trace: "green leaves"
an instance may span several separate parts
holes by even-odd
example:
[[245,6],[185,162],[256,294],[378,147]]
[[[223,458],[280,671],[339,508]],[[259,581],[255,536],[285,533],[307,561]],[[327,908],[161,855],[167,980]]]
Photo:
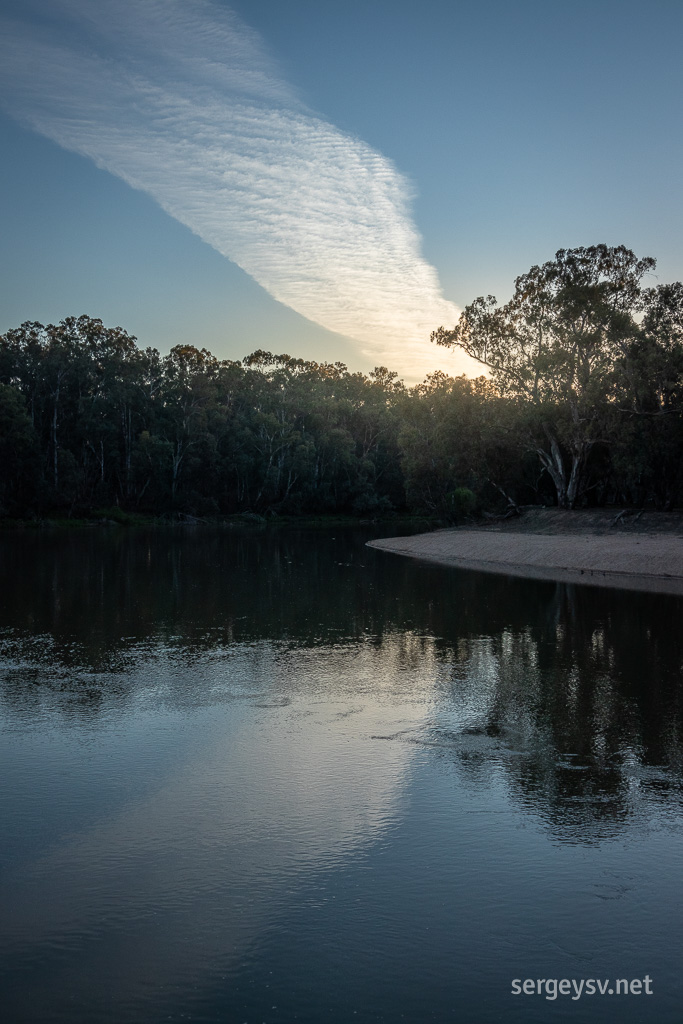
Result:
[[[459,347],[486,366],[501,394],[550,413],[543,416],[546,445],[529,436],[529,448],[537,450],[542,465],[551,475],[559,504],[574,504],[586,489],[588,460],[595,447],[606,442],[606,424],[614,397],[615,377],[623,360],[651,332],[681,332],[683,300],[676,286],[667,286],[669,290],[655,295],[641,290],[641,280],[656,265],[653,258],[638,259],[626,246],[609,247],[604,245],[558,250],[554,260],[533,268],[516,279],[513,298],[501,307],[492,296],[480,297],[466,307],[453,330],[439,328],[431,337],[437,344]],[[646,309],[642,329],[637,317]]]

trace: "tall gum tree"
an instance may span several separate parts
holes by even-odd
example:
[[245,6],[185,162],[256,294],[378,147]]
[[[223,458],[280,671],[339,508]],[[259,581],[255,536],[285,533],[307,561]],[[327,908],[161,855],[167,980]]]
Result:
[[639,334],[630,347],[626,357],[619,362],[615,393],[618,409],[618,429],[615,446],[615,454],[622,476],[627,478],[638,503],[651,499],[658,508],[669,509],[680,499],[683,476],[683,283],[675,282],[644,290],[642,296],[642,318]]
[[430,338],[440,346],[459,347],[486,367],[502,395],[516,398],[531,411],[542,429],[530,443],[553,482],[559,507],[573,507],[581,494],[591,450],[602,438],[603,413],[611,397],[615,364],[626,353],[639,330],[637,315],[642,305],[641,280],[656,264],[653,258],[640,259],[624,246],[599,245],[557,251],[554,259],[516,278],[514,296],[501,307],[493,296],[479,297],[466,307],[454,329],[438,328]]

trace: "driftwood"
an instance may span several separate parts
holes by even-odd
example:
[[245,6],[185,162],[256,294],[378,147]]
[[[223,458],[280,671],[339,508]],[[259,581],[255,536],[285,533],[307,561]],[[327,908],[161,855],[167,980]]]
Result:
[[628,517],[635,515],[634,523],[638,521],[644,513],[645,509],[642,509],[636,513],[635,510],[629,509],[622,510],[611,522],[610,526],[614,527],[619,523],[624,521]]
[[503,518],[509,518],[514,515],[521,516],[522,511],[518,505],[510,495],[499,485],[488,477],[488,483],[492,485],[507,501],[509,507]]

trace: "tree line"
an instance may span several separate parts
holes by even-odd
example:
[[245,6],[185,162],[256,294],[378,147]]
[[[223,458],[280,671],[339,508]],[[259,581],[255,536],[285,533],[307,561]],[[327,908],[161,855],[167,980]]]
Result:
[[127,331],[86,316],[67,318],[57,325],[27,322],[0,337],[0,516],[84,515],[107,508],[158,515],[301,514],[341,513],[370,517],[405,509],[453,521],[482,509],[537,503],[574,507],[615,503],[666,508],[681,504],[683,445],[683,284],[643,286],[656,261],[638,258],[627,248],[602,246],[559,251],[554,259],[517,279],[512,300],[500,306],[492,296],[474,299],[453,329],[441,327],[431,337],[438,344],[460,348],[481,362],[487,373],[475,379],[436,372],[411,389],[385,366],[365,375],[338,363],[318,363],[258,350],[240,361],[216,359],[206,348],[178,344],[165,357],[153,348],[142,349]]

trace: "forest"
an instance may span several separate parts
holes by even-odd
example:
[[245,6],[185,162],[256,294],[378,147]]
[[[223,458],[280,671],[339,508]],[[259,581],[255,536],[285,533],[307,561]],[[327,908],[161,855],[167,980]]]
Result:
[[452,523],[483,512],[503,512],[528,503],[576,507],[610,505],[669,509],[683,502],[683,284],[656,284],[654,258],[639,259],[626,247],[595,246],[558,251],[553,259],[516,279],[513,297],[502,306],[491,296],[474,299],[454,327],[436,327],[433,343],[462,350],[482,364],[481,377],[433,375],[409,388],[386,366],[365,375],[338,363],[308,361],[259,349],[241,360],[219,359],[195,344],[175,345],[167,355],[141,346],[123,329],[84,315],[48,325],[28,321],[0,336],[0,516],[6,519],[81,518],[136,514],[195,519],[241,514],[261,517],[340,514],[369,518],[409,511]]

